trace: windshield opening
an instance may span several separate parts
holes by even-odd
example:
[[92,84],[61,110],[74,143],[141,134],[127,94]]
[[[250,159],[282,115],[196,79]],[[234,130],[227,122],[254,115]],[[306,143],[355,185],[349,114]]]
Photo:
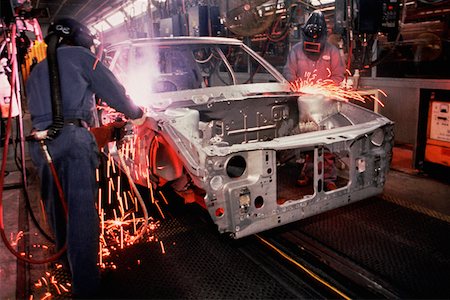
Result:
[[114,55],[118,57],[113,60],[112,69],[131,95],[137,90],[141,93],[158,93],[226,86],[257,83],[274,82],[279,81],[263,65],[242,47],[238,45],[208,44],[196,44],[162,45],[147,43],[148,44],[129,45],[119,50],[115,50]]

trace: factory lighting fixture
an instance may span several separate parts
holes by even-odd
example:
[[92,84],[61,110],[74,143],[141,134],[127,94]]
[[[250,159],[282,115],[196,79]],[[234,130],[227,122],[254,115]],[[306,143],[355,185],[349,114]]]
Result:
[[123,23],[126,17],[123,13],[123,12],[119,10],[114,13],[106,18],[106,21],[114,27],[115,27]]
[[89,26],[95,29],[95,31],[102,32],[102,31],[106,31],[112,28],[112,26],[104,20],[98,22],[93,25]]
[[[93,28],[97,31],[107,31],[120,25],[124,23],[127,17],[137,17],[145,13],[146,13],[149,2],[148,0],[135,0],[128,4],[119,8],[110,14],[92,24],[89,25],[89,27]],[[153,9],[153,6],[150,2],[150,5]]]

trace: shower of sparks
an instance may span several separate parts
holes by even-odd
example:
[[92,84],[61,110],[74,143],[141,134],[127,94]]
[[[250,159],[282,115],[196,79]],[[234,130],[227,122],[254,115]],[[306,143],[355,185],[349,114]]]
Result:
[[[99,210],[99,214],[101,227],[99,260],[101,269],[116,269],[117,266],[111,259],[113,252],[124,249],[137,243],[144,242],[159,242],[154,233],[159,225],[159,221],[156,221],[151,217],[146,218],[137,216],[141,208],[135,191],[127,186],[122,185],[124,174],[115,170],[115,158],[108,154],[108,159],[106,165],[106,180],[108,187],[105,191],[100,189],[97,207]],[[135,176],[141,176],[147,180],[150,196],[148,201],[156,206],[157,210],[164,219],[164,215],[161,206],[158,204],[153,191],[153,187],[149,179],[147,166],[134,169]],[[134,158],[135,154],[135,149],[132,145],[134,141],[132,140],[127,143],[123,143],[120,148],[119,154],[128,159]],[[107,198],[107,204],[102,202],[102,197]],[[101,192],[106,192],[108,195],[99,196]],[[168,199],[163,199],[165,204]],[[163,247],[161,240],[159,245]],[[162,193],[159,194],[164,197]]]
[[[321,79],[316,79],[316,75],[314,71],[313,73],[306,73],[304,78],[300,78],[292,82],[290,82],[291,90],[295,92],[299,92],[307,94],[311,94],[322,95],[328,98],[335,99],[342,101],[356,100],[357,101],[366,102],[366,98],[363,97],[358,91],[354,90],[345,89],[340,86],[335,84],[332,80],[328,79],[323,80]],[[384,107],[384,105],[376,96],[370,95],[369,97]],[[382,95],[387,96],[382,90],[378,90]]]
[[[132,245],[138,241],[135,233],[143,230],[149,233],[154,232],[157,227],[158,229],[159,222],[149,222],[146,228],[142,228],[145,224],[145,223],[143,218],[135,218],[133,214],[129,213],[122,217],[118,217],[114,219],[106,220],[103,223],[105,228],[101,230],[104,232],[104,237],[102,240],[103,247],[107,247],[107,244],[112,244],[114,247],[121,244],[121,248]],[[150,235],[145,238],[144,241],[152,241],[155,237]]]
[[[100,221],[99,266],[103,269],[116,270],[118,265],[113,261],[114,253],[121,251],[137,243],[155,243],[159,245],[162,254],[167,253],[163,242],[156,237],[155,232],[160,225],[159,221],[155,220],[151,217],[145,219],[142,215],[144,209],[138,199],[139,195],[128,185],[121,184],[125,176],[121,169],[116,169],[116,162],[111,154],[108,154],[105,169],[96,169],[96,179],[99,184],[98,197],[96,203]],[[34,285],[35,292],[29,299],[52,299],[70,295],[71,289],[70,282],[57,282],[53,273],[47,271]],[[144,178],[148,185],[150,195],[147,204],[155,206],[161,217],[165,218],[161,204],[168,205],[168,200],[161,191],[154,190],[153,184],[149,179],[148,165],[149,161],[147,159],[147,165],[141,166],[132,170],[136,177]],[[134,159],[137,150],[133,145],[137,140],[131,140],[121,145],[119,154],[128,159]],[[24,236],[22,231],[15,236],[11,233],[11,241],[16,244]],[[36,244],[32,247],[48,250],[49,246]],[[141,259],[136,259],[136,264],[141,265]],[[59,265],[57,269],[63,266]]]
[[31,294],[29,299],[34,299],[34,297],[41,299],[52,299],[55,297],[70,297],[71,285],[70,281],[61,280],[57,281],[58,270],[62,268],[62,264],[56,264],[53,271],[46,271],[43,276],[40,277],[34,284],[34,288],[35,292],[32,296]]

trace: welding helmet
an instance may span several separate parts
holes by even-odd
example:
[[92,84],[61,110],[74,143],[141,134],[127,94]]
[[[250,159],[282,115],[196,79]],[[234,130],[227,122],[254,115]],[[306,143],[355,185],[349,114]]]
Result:
[[317,60],[320,56],[323,51],[326,42],[327,36],[327,27],[324,15],[321,11],[315,10],[317,11],[313,11],[302,28],[301,32],[303,43],[303,51],[310,59]]
[[55,35],[59,37],[59,44],[64,44],[74,46],[81,46],[91,50],[91,47],[94,46],[94,37],[91,33],[88,27],[77,21],[73,19],[69,18],[63,18],[56,21],[50,25],[48,29],[48,33],[45,39],[47,44],[50,37]]

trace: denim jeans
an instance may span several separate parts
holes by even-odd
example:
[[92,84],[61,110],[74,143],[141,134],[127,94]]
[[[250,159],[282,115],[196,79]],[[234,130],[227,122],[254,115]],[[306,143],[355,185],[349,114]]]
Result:
[[97,185],[95,171],[98,164],[98,149],[92,134],[87,129],[73,125],[65,125],[56,139],[45,142],[54,164],[67,202],[68,214],[66,219],[55,183],[49,167],[41,148],[39,142],[30,142],[30,155],[35,165],[38,169],[41,182],[41,194],[50,223],[55,235],[57,249],[61,249],[67,241],[67,256],[72,276],[72,285],[74,296],[89,297],[95,295],[100,285],[100,275],[97,263],[98,259],[99,235],[99,217],[95,206],[97,191]]

